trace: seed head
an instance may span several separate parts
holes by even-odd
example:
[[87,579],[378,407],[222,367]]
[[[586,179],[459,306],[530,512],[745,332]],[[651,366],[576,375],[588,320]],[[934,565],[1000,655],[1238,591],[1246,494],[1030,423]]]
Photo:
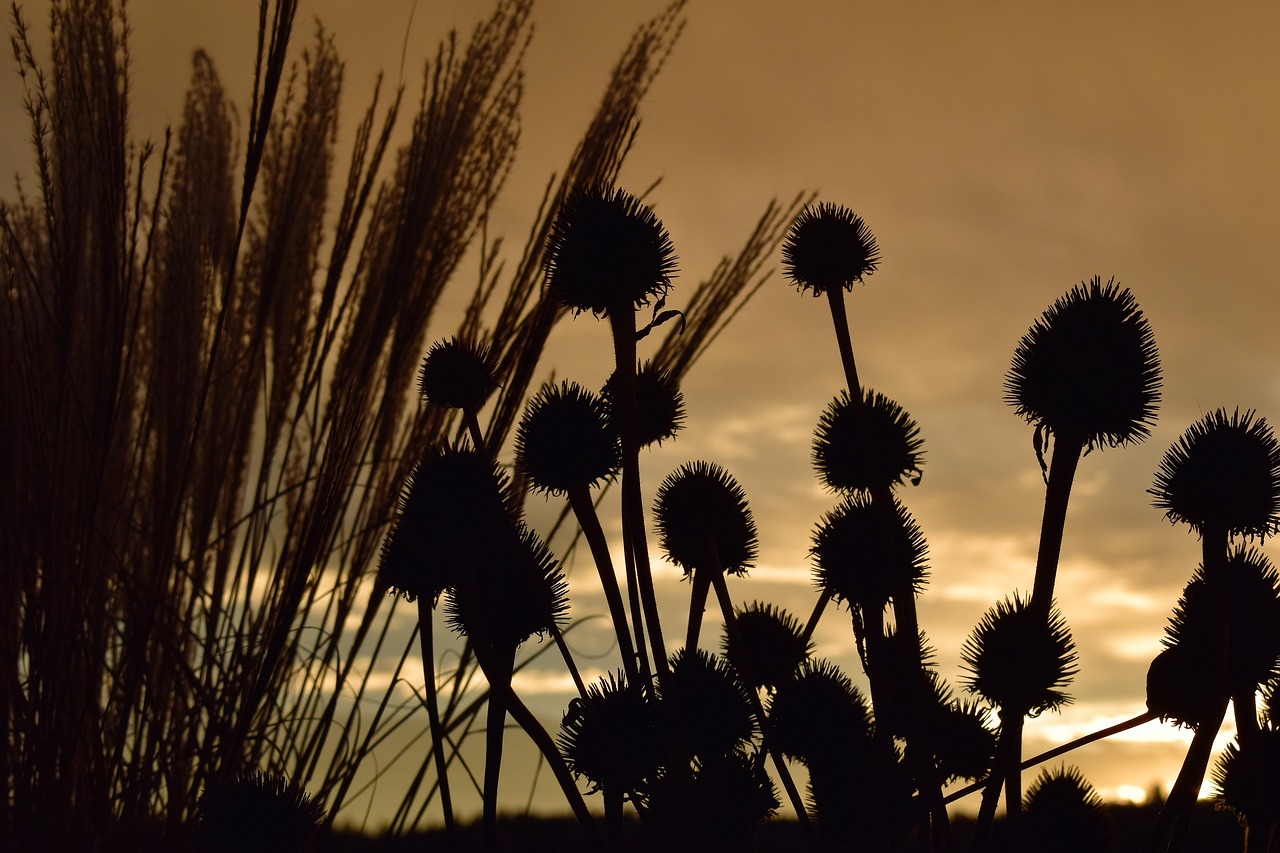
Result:
[[784,272],[801,291],[810,290],[816,298],[825,291],[840,288],[848,290],[875,271],[880,259],[874,236],[864,221],[848,208],[831,203],[823,203],[806,206],[796,218],[782,247]]

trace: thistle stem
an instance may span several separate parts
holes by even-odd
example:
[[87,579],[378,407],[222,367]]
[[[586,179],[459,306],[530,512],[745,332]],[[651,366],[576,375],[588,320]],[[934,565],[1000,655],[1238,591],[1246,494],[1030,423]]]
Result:
[[[510,695],[515,649],[505,649],[494,650],[491,669],[486,675],[491,679],[486,728],[486,753],[483,783],[483,827],[484,845],[487,853],[497,853],[497,810],[506,718],[505,697]],[[502,682],[500,689],[495,683],[495,679]]]
[[1173,787],[1155,823],[1147,835],[1142,848],[1142,853],[1176,852],[1181,849],[1189,819],[1211,756],[1213,743],[1225,715],[1227,703],[1225,698],[1213,716],[1198,727]]
[[444,733],[441,722],[436,684],[431,613],[431,604],[422,597],[418,597],[418,607],[420,643],[425,683],[425,690],[429,727],[432,739],[432,750],[437,772],[437,779],[449,848],[453,852],[458,849],[456,827],[447,772],[447,763],[443,746]]
[[605,535],[586,486],[569,489],[568,498],[593,557],[614,627],[625,674],[630,682],[634,683],[639,679],[636,654],[632,641],[624,603],[614,570]]
[[692,576],[689,616],[685,648],[687,654],[697,649],[701,625],[711,581],[706,572],[695,570]]

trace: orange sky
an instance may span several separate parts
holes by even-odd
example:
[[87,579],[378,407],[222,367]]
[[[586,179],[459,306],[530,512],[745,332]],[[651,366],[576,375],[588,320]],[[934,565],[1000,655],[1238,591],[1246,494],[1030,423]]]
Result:
[[[1280,419],[1280,337],[1273,332],[1280,303],[1280,51],[1280,7],[1273,3],[1085,2],[1075,4],[692,0],[683,37],[646,103],[643,128],[622,180],[636,192],[663,178],[651,198],[682,259],[671,305],[724,254],[737,251],[769,199],[812,189],[861,213],[877,236],[884,262],[848,302],[862,381],[902,403],[920,425],[927,453],[923,483],[902,495],[930,541],[932,581],[921,602],[921,623],[954,683],[962,640],[987,606],[1031,582],[1043,489],[1028,427],[1003,402],[1002,382],[1017,339],[1048,304],[1081,279],[1113,276],[1132,290],[1153,326],[1166,377],[1159,422],[1145,445],[1091,454],[1082,461],[1069,513],[1058,591],[1081,654],[1074,706],[1028,725],[1028,753],[1144,710],[1144,677],[1169,611],[1199,558],[1195,538],[1163,520],[1144,494],[1162,453],[1190,423],[1216,407],[1242,407]],[[697,367],[685,388],[690,426],[680,440],[645,458],[647,491],[684,460],[705,458],[728,467],[749,494],[761,536],[760,569],[733,588],[737,599],[767,598],[805,616],[813,603],[806,553],[814,523],[836,500],[819,488],[809,464],[810,430],[843,381],[825,304],[799,295],[777,276]],[[492,229],[522,240],[548,175],[565,164],[632,29],[666,4],[539,0],[529,55],[523,145]],[[132,0],[135,130],[156,137],[179,117],[192,49],[205,46],[241,106],[248,102],[257,3]],[[412,0],[302,0],[298,45],[311,35],[313,15],[334,31],[347,66],[348,134],[380,68],[397,79]],[[1154,725],[1071,758],[1104,794],[1171,781],[1184,749],[1174,730]],[[418,4],[409,31],[403,79],[416,86],[422,62],[451,25],[466,33],[490,5],[452,0]],[[598,385],[611,359],[604,330],[587,316],[562,326],[551,350],[560,375]],[[4,89],[2,155],[15,171],[27,160],[16,80]],[[818,633],[819,652],[855,670],[846,616],[832,609]],[[525,685],[550,689],[532,703],[553,726],[570,694],[548,676]],[[524,805],[529,777],[508,776],[512,809]],[[667,586],[674,625],[683,617],[685,587]],[[556,809],[560,794],[544,780],[536,802]],[[591,611],[593,598],[575,598],[575,616]],[[608,658],[583,664],[608,669]]]

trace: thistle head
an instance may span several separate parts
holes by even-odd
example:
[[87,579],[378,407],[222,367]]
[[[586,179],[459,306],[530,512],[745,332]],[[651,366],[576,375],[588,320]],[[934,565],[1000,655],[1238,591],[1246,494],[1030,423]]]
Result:
[[866,223],[849,208],[831,203],[806,206],[795,219],[782,247],[784,272],[801,291],[810,290],[814,296],[820,296],[824,291],[839,289],[849,290],[877,269],[880,258],[875,239]]
[[709,851],[738,851],[754,849],[752,839],[757,827],[771,817],[780,806],[774,784],[766,768],[764,752],[739,750],[726,754],[699,759],[692,770],[692,779],[682,779],[674,774],[666,774],[653,786],[648,802],[646,821],[667,838],[687,838],[690,826],[703,826],[710,846],[697,848]]
[[863,695],[837,666],[825,660],[812,658],[803,664],[792,678],[777,686],[771,700],[768,714],[774,730],[777,747],[787,756],[807,764],[835,754],[851,758],[864,756],[870,747],[872,728],[870,709]]
[[1257,734],[1255,751],[1241,750],[1238,741],[1227,744],[1212,772],[1214,799],[1224,807],[1230,810],[1253,831],[1261,832],[1280,821],[1280,730],[1272,726],[1263,726]]
[[[791,678],[812,653],[814,645],[804,639],[802,626],[797,618],[784,610],[764,602],[755,602],[734,612],[742,642],[742,653],[745,657],[745,669],[750,672],[756,687],[774,688]],[[727,629],[722,638],[721,647],[729,661],[741,672],[744,667],[737,660],[738,650],[730,644]]]
[[1055,770],[1043,770],[1029,788],[1024,801],[1024,838],[1030,849],[1055,853],[1073,853],[1084,850],[1104,850],[1110,848],[1110,833],[1102,799],[1077,768],[1061,767]]
[[1280,523],[1280,444],[1264,418],[1255,418],[1253,411],[1227,413],[1226,409],[1217,409],[1193,424],[1166,452],[1156,473],[1153,487],[1149,489],[1155,508],[1163,510],[1171,521],[1185,523],[1202,535],[1206,529],[1262,538],[1275,531]]
[[684,465],[668,476],[659,487],[655,499],[654,517],[661,546],[670,560],[690,575],[695,569],[710,570],[715,566],[731,574],[743,574],[753,564],[757,553],[756,527],[743,490],[726,471],[714,463],[695,462]]
[[566,199],[551,227],[546,260],[548,284],[565,306],[576,313],[590,311],[598,316],[610,312],[633,310],[665,295],[676,272],[677,262],[672,242],[664,226],[649,207],[622,189],[595,186],[575,192]]
[[[661,369],[653,361],[646,361],[637,371],[635,377],[637,446],[643,447],[673,438],[683,426],[686,415],[684,400],[678,382],[670,372]],[[616,424],[616,407],[615,396],[618,383],[615,372],[606,383],[603,389],[603,398],[610,421]]]
[[963,665],[967,671],[966,688],[999,708],[1003,718],[1013,715],[1037,715],[1046,710],[1055,710],[1071,700],[1062,690],[1077,671],[1075,646],[1065,621],[1055,607],[1051,609],[1047,620],[1030,608],[1029,602],[1016,595],[1002,601],[984,615],[962,647]]
[[480,408],[497,386],[497,366],[488,347],[469,338],[453,338],[435,342],[428,350],[419,369],[419,386],[421,394],[428,404],[474,412]]
[[811,552],[814,562],[814,577],[817,585],[838,601],[847,601],[851,606],[867,612],[877,612],[884,608],[898,587],[904,585],[918,591],[923,585],[927,574],[927,547],[923,534],[903,505],[894,498],[889,512],[883,514],[892,521],[892,528],[885,530],[870,496],[856,494],[847,498],[836,508],[822,518],[814,534]]
[[749,744],[756,730],[756,721],[745,689],[725,660],[701,649],[684,649],[674,655],[671,662],[671,679],[662,697],[662,705],[666,713],[677,715],[677,725],[693,757],[704,758],[727,755]]
[[1017,344],[1005,385],[1006,399],[1019,416],[1059,437],[1081,442],[1086,448],[1113,447],[1146,439],[1154,422],[1160,396],[1161,374],[1155,341],[1148,322],[1128,289],[1121,289],[1112,278],[1103,284],[1099,276],[1075,287],[1048,308]]
[[204,792],[199,802],[199,834],[205,850],[229,853],[246,850],[303,851],[311,837],[324,825],[325,812],[320,803],[311,799],[303,789],[277,774],[254,771],[239,776],[228,784],[212,787]]
[[382,583],[412,601],[422,595],[433,601],[445,588],[455,585],[475,560],[480,545],[492,537],[505,535],[520,518],[508,478],[489,456],[476,450],[459,449],[440,444],[429,448],[413,471],[400,496],[396,517],[381,554],[379,574]]
[[580,487],[590,488],[612,480],[617,474],[620,463],[619,436],[609,421],[603,400],[575,383],[565,381],[557,385],[545,385],[528,404],[516,431],[515,442],[516,469],[539,491],[554,494],[563,494]]
[[814,467],[827,488],[841,492],[870,490],[879,486],[893,487],[908,481],[918,484],[923,462],[923,443],[918,426],[906,411],[894,401],[870,389],[866,389],[862,403],[875,452],[874,460],[868,460],[858,428],[854,399],[844,390],[824,410],[815,432],[812,453]]
[[660,722],[660,711],[656,697],[645,683],[628,683],[620,672],[588,685],[586,699],[574,698],[562,720],[558,741],[569,770],[575,777],[587,779],[593,792],[606,788],[634,795],[643,790],[657,777],[663,757],[669,752],[668,742]]

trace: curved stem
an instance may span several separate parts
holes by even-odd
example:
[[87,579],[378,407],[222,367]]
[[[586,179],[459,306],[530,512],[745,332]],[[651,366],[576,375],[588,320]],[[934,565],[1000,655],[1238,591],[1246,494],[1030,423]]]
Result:
[[587,488],[583,486],[569,490],[568,498],[593,557],[613,623],[625,674],[630,682],[635,683],[638,678],[637,660],[623,599],[617,580],[609,551],[607,541]]
[[451,851],[458,850],[456,827],[447,772],[447,763],[443,746],[444,735],[440,716],[435,674],[431,612],[431,604],[419,596],[418,603],[420,644],[425,683],[425,690],[429,727],[432,739],[432,750],[437,772],[437,779],[441,800],[448,844]]
[[689,616],[685,646],[686,655],[697,649],[703,614],[705,613],[706,601],[711,581],[706,572],[695,570],[692,576]]
[[1198,727],[1173,787],[1155,823],[1149,832],[1142,848],[1142,853],[1174,852],[1181,849],[1189,819],[1201,786],[1211,756],[1213,743],[1226,712],[1226,700],[1220,702],[1220,710],[1211,718],[1215,723],[1205,722]]

